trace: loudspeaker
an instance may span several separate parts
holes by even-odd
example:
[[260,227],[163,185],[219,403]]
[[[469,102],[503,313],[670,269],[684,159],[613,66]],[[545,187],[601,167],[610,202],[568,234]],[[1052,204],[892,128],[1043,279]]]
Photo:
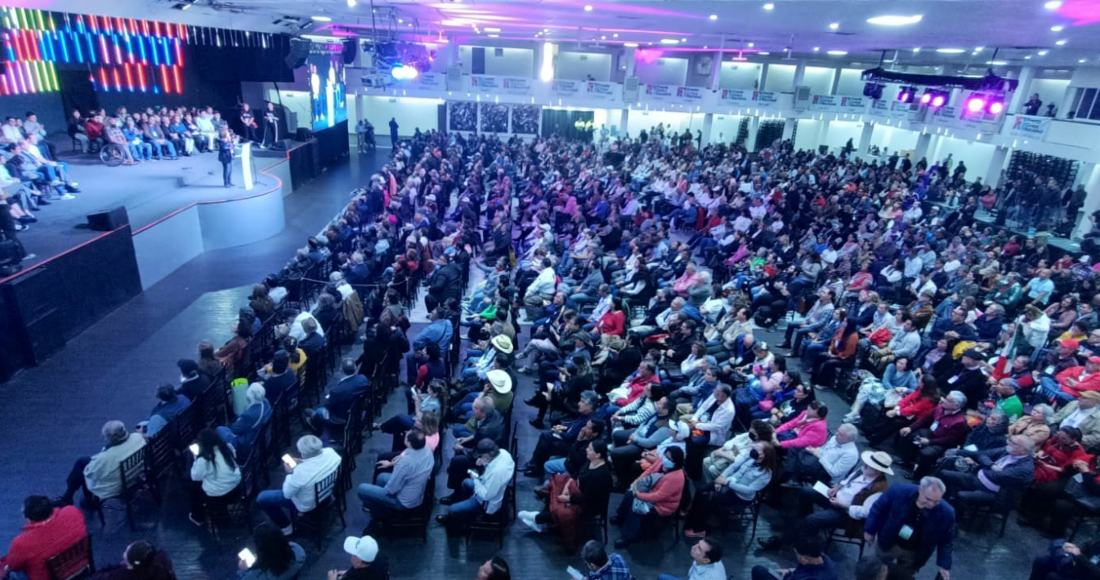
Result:
[[119,206],[114,208],[92,213],[87,215],[87,221],[90,228],[97,231],[111,231],[125,225],[129,224],[128,215],[125,206]]
[[797,111],[803,111],[807,109],[812,97],[811,88],[807,86],[795,86],[793,105],[793,109]]
[[313,132],[311,129],[304,127],[299,127],[296,132],[295,136],[297,141],[304,142],[308,141],[314,138],[313,136]]
[[9,353],[13,356],[22,356],[23,361],[18,367],[37,365],[47,357],[61,349],[65,343],[64,331],[60,314],[51,301],[51,297],[57,294],[52,290],[59,282],[58,275],[48,268],[38,268],[4,285],[4,302],[12,315],[9,321],[14,335],[17,339],[21,352]]
[[351,65],[355,60],[358,43],[356,39],[349,39],[344,42],[342,54],[344,65]]
[[285,61],[287,67],[293,70],[304,65],[310,49],[310,41],[292,38],[290,42],[290,49]]

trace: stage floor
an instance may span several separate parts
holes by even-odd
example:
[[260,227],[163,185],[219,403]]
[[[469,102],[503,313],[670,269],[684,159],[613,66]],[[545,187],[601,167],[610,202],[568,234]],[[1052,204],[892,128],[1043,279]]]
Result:
[[[22,262],[25,269],[90,240],[101,233],[87,228],[87,214],[121,205],[127,209],[131,228],[135,231],[193,203],[247,197],[267,191],[277,185],[277,180],[261,172],[279,161],[279,157],[258,157],[254,162],[257,173],[255,186],[250,190],[244,190],[239,157],[235,160],[233,177],[234,187],[226,188],[222,185],[221,166],[215,153],[198,154],[173,161],[152,161],[132,166],[106,167],[90,155],[61,154],[61,159],[69,163],[70,179],[77,182],[82,191],[76,194],[76,199],[55,201],[36,212],[38,222],[30,225],[29,229],[18,234],[27,252],[35,254],[35,258]],[[188,186],[181,185],[180,178],[191,171],[195,177]]]

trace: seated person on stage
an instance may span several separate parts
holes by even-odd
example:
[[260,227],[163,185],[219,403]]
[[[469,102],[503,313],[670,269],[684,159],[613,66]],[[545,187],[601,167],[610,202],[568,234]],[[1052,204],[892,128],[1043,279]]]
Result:
[[72,505],[76,490],[83,489],[86,502],[93,506],[98,501],[118,496],[122,491],[122,482],[120,468],[121,462],[146,445],[146,439],[139,433],[128,433],[122,421],[110,420],[102,427],[102,435],[106,443],[104,449],[95,455],[78,459],[67,478],[67,488],[63,496],[56,502],[60,505]]
[[[811,487],[799,488],[799,511],[800,519],[780,535],[757,541],[764,550],[776,549],[790,544],[795,536],[816,536],[821,533],[844,527],[848,522],[864,520],[875,502],[889,485],[885,476],[894,474],[891,467],[892,459],[889,454],[881,451],[865,451],[862,455],[861,469],[854,469],[829,488],[826,495]],[[814,506],[824,509],[815,513]]]
[[[964,509],[974,503],[985,505],[993,504],[1010,505],[1025,488],[1031,485],[1034,479],[1034,442],[1027,436],[1017,435],[1010,438],[1006,448],[990,453],[981,452],[973,453],[963,449],[959,454],[963,464],[947,465],[940,476],[948,486],[948,496],[957,509]],[[973,466],[977,471],[970,471]]]
[[271,417],[273,413],[273,408],[266,398],[264,387],[258,383],[252,383],[248,388],[245,395],[247,407],[230,426],[218,426],[217,430],[219,434],[226,443],[233,446],[241,463],[245,463],[249,457],[253,443],[263,427]]
[[321,439],[312,435],[305,435],[298,440],[296,446],[301,457],[293,468],[284,462],[283,466],[288,474],[284,480],[281,489],[261,491],[255,500],[256,506],[266,513],[273,523],[281,528],[286,535],[290,535],[293,531],[292,523],[285,510],[292,509],[303,514],[311,511],[316,508],[315,485],[338,470],[341,464],[341,456],[333,448],[324,448]]
[[18,536],[13,539],[7,555],[0,558],[0,566],[7,570],[11,578],[21,576],[29,580],[53,580],[47,565],[48,561],[87,536],[83,513],[77,508],[71,505],[57,508],[49,498],[44,496],[28,496],[23,503],[23,515],[25,523]]
[[419,507],[424,502],[425,490],[434,469],[434,456],[432,450],[427,446],[424,434],[415,428],[407,432],[405,438],[406,450],[394,460],[392,473],[380,473],[375,484],[359,484],[357,492],[370,516],[371,522],[381,521],[392,514],[396,514]]
[[858,432],[855,426],[846,423],[837,428],[836,434],[820,447],[810,447],[799,449],[790,449],[783,461],[785,481],[793,480],[804,483],[813,483],[819,480],[830,485],[835,485],[850,472],[860,459],[860,453],[856,443]]
[[480,514],[493,515],[502,509],[504,496],[516,466],[513,458],[506,450],[500,449],[494,441],[486,438],[479,441],[476,447],[476,466],[484,469],[480,474],[472,468],[458,490],[453,494],[440,500],[441,504],[450,506],[449,511],[436,517],[436,521],[450,529],[462,529]]

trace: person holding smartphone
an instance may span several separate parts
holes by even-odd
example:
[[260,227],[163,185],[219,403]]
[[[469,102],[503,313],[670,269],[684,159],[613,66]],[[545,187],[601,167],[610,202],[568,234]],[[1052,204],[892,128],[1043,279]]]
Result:
[[212,429],[206,428],[197,433],[197,442],[190,447],[194,455],[190,476],[192,481],[191,492],[191,510],[188,517],[193,524],[201,526],[204,522],[207,506],[217,505],[220,510],[240,496],[237,490],[242,478],[241,472],[236,460],[234,449],[224,441],[218,433]]
[[236,580],[290,580],[298,575],[305,562],[306,556],[305,550],[297,543],[289,541],[275,525],[266,522],[257,526],[253,534],[254,550],[244,549],[239,553],[238,571]]
[[350,556],[351,568],[345,571],[329,570],[326,580],[386,580],[389,576],[388,562],[385,557],[380,555],[377,541],[370,536],[365,536],[360,537],[350,536],[344,540],[344,550]]

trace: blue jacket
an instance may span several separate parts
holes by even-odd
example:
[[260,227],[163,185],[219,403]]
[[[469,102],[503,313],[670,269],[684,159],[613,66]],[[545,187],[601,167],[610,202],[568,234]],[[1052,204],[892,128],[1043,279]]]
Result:
[[273,410],[270,403],[265,398],[261,403],[249,406],[236,420],[230,427],[231,432],[235,435],[236,439],[234,445],[237,456],[242,463],[246,460],[252,444],[263,426],[271,417]]
[[[919,490],[918,485],[906,483],[895,483],[888,488],[874,504],[865,522],[865,532],[875,536],[882,550],[888,550],[894,547],[909,509],[916,501]],[[931,556],[934,550],[937,554],[937,566],[950,571],[952,564],[952,553],[955,528],[955,509],[948,503],[942,500],[937,507],[927,511],[923,520],[922,541],[917,554],[916,567],[921,567]]]
[[357,397],[367,392],[370,386],[369,380],[364,375],[356,374],[342,378],[331,390],[326,397],[326,406],[333,420],[340,422],[347,422],[351,406]]
[[437,344],[440,348],[441,352],[445,352],[449,348],[453,330],[453,325],[449,320],[443,319],[439,319],[429,324],[414,338],[413,350],[419,350],[425,347],[429,342]]

